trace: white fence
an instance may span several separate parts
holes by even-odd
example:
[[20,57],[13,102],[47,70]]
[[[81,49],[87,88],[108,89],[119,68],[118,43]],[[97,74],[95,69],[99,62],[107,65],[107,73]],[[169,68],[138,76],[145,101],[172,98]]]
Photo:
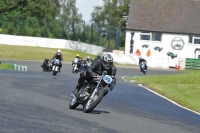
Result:
[[102,52],[105,48],[103,47],[89,44],[80,42],[67,40],[61,39],[54,39],[46,38],[36,37],[20,36],[8,35],[0,34],[0,44],[14,45],[25,46],[35,46],[40,47],[55,48],[75,50],[92,54],[97,55],[97,54],[101,54]]

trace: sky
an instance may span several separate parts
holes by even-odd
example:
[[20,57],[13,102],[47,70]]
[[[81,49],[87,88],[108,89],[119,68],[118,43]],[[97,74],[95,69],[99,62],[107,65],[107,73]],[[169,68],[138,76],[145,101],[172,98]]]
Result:
[[91,15],[90,15],[93,11],[94,10],[94,6],[102,6],[103,4],[103,0],[76,0],[76,6],[78,9],[78,13],[81,13],[82,14],[82,18],[84,21],[89,22],[90,18],[91,20]]

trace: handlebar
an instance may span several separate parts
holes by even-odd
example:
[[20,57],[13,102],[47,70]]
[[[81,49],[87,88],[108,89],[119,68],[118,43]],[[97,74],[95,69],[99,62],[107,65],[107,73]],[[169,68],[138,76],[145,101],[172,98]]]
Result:
[[94,78],[99,78],[103,77],[98,75],[96,76],[91,76]]

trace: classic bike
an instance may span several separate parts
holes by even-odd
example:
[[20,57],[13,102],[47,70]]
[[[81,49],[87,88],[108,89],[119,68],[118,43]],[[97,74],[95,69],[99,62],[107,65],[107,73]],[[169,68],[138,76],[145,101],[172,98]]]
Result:
[[147,71],[146,67],[147,69],[146,64],[143,60],[140,64],[141,70],[145,75]]
[[102,76],[97,76],[93,77],[93,79],[89,82],[88,82],[85,80],[84,84],[83,84],[81,89],[76,93],[76,96],[73,92],[71,95],[72,98],[70,102],[69,107],[71,109],[75,109],[79,104],[83,105],[83,109],[85,113],[88,113],[92,111],[101,101],[104,96],[104,92],[108,90],[108,91],[110,90],[109,86],[112,82],[112,80],[111,76],[107,75],[107,72],[104,72]]
[[83,67],[86,72],[87,68],[91,66],[93,64],[90,62],[86,62],[88,63],[83,64]]
[[42,66],[41,64],[41,66],[43,71],[46,72],[51,72],[52,70],[52,62],[49,60],[45,62],[45,60]]
[[59,70],[60,61],[57,59],[55,59],[52,63],[52,68],[53,74],[55,77],[58,72]]
[[74,58],[72,65],[73,66],[72,69],[72,73],[77,73],[79,71],[78,64],[79,59],[78,58]]

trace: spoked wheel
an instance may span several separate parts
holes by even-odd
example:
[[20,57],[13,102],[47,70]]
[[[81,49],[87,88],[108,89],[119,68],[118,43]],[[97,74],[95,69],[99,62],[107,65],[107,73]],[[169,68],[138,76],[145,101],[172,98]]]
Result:
[[79,104],[75,98],[72,98],[70,102],[69,107],[71,109],[75,109]]
[[100,102],[102,99],[104,92],[103,88],[101,89],[95,94],[93,98],[90,97],[86,104],[85,104],[84,108],[84,112],[87,113],[91,112]]

